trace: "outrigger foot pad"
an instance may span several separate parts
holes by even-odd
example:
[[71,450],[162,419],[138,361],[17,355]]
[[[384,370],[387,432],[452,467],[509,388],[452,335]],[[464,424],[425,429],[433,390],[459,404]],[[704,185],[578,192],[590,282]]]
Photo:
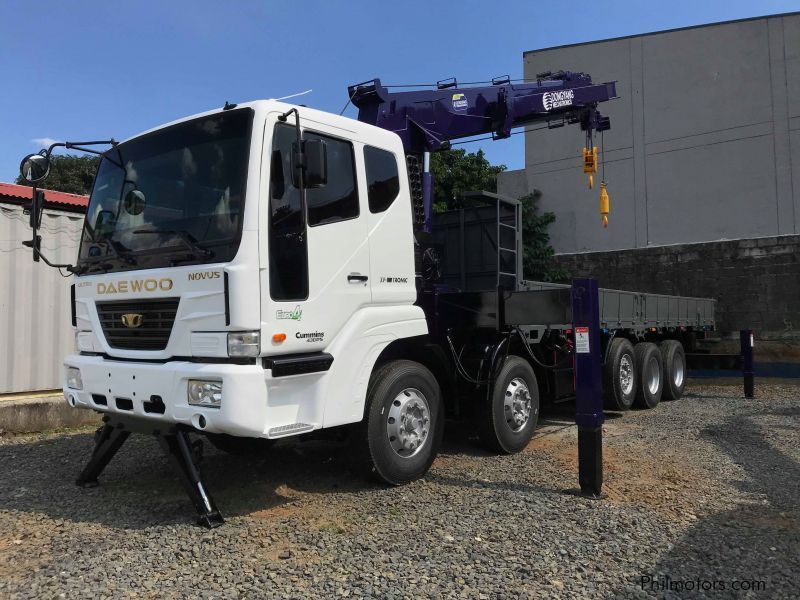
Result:
[[184,489],[189,496],[198,514],[197,524],[211,529],[223,524],[224,520],[204,485],[199,468],[199,463],[202,457],[202,441],[198,440],[192,443],[189,437],[189,430],[180,426],[172,427],[165,431],[156,429],[147,422],[136,420],[117,421],[106,415],[103,419],[104,425],[95,433],[95,447],[90,460],[77,479],[76,485],[86,488],[98,486],[98,477],[133,431],[153,434],[167,455]]

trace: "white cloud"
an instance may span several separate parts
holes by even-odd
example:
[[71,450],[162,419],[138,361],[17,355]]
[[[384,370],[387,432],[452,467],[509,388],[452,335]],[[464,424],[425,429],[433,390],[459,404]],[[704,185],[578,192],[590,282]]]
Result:
[[42,147],[47,148],[54,143],[57,143],[59,140],[47,137],[41,138],[35,138],[31,140],[32,144]]

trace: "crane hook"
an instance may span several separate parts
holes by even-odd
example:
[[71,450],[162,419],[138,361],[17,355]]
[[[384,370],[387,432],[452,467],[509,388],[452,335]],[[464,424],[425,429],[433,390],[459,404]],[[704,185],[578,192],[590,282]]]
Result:
[[606,182],[602,181],[600,185],[601,190],[600,193],[600,210],[602,221],[603,227],[606,228],[608,227],[608,215],[610,211],[610,198],[607,192],[606,187]]

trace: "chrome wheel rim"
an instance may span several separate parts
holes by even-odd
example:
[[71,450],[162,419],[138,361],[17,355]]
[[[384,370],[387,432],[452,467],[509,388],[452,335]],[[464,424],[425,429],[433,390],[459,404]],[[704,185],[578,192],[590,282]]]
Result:
[[685,367],[683,359],[680,355],[676,354],[673,359],[673,379],[675,387],[679,387],[683,384],[685,372]]
[[633,391],[634,383],[634,374],[633,363],[630,356],[628,354],[624,354],[620,359],[619,376],[619,381],[621,389],[624,395],[628,395]]
[[656,394],[660,388],[661,371],[657,357],[651,357],[647,364],[647,378],[646,382],[648,390],[652,394]]
[[391,447],[398,456],[405,458],[409,458],[419,453],[425,445],[430,433],[430,408],[427,400],[422,392],[414,388],[406,388],[395,397],[390,406],[387,417],[387,436]]
[[531,414],[531,397],[529,387],[523,379],[519,378],[513,378],[506,388],[504,399],[504,416],[509,427],[513,432],[517,432],[523,429],[527,424]]

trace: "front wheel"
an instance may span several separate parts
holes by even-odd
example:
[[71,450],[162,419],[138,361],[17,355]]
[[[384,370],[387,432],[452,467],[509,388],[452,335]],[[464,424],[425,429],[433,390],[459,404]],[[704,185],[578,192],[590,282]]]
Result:
[[427,472],[436,456],[441,439],[443,427],[443,413],[438,383],[429,370],[419,363],[406,360],[397,360],[384,365],[374,373],[367,393],[366,436],[372,470],[381,479],[389,484],[398,485],[420,478]]
[[520,357],[511,355],[507,357],[497,377],[488,403],[481,418],[480,440],[487,449],[504,454],[511,454],[519,452],[527,446],[536,427],[539,411],[539,395],[537,379],[533,370],[529,363]]

